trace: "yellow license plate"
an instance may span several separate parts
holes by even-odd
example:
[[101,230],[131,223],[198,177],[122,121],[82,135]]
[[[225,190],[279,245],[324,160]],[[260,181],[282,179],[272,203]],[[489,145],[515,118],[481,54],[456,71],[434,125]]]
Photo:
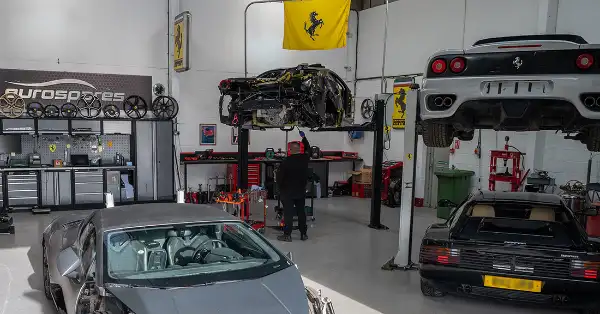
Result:
[[484,275],[484,286],[488,287],[529,292],[540,293],[542,288],[542,281],[521,279]]

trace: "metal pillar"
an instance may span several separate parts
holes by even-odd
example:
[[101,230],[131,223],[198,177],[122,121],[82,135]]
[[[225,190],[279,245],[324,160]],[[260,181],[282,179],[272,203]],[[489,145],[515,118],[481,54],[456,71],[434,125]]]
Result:
[[237,183],[239,188],[244,190],[248,188],[248,162],[249,158],[248,154],[249,140],[249,130],[244,128],[240,125],[238,129],[238,181]]
[[412,245],[414,202],[414,195],[416,171],[415,161],[417,157],[417,142],[418,134],[416,130],[417,123],[419,90],[408,91],[407,98],[406,119],[404,133],[404,148],[403,165],[402,190],[402,199],[399,218],[399,235],[398,250],[394,258],[387,262],[382,268],[388,270],[401,269],[405,270],[416,269],[411,257]]
[[[385,225],[381,224],[381,213],[382,167],[383,160],[384,140],[385,105],[385,98],[380,99],[376,99],[375,105],[374,122],[375,127],[374,130],[373,155],[372,178],[372,188],[371,207],[369,227],[375,229],[382,230],[389,229]],[[383,97],[387,97],[384,94]]]

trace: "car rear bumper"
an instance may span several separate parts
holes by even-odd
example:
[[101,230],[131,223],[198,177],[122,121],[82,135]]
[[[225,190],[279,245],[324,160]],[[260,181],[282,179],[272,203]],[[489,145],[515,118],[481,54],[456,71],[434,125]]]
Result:
[[[551,306],[580,309],[585,308],[600,308],[600,299],[596,296],[600,295],[600,283],[578,280],[531,277],[495,272],[488,272],[425,264],[420,267],[421,278],[434,287],[444,292],[464,294],[476,297],[482,297],[521,302],[545,304]],[[541,280],[543,284],[541,293],[524,292],[518,291],[485,287],[483,281],[484,275],[489,275],[536,280]]]
[[[513,99],[521,102],[525,100],[558,100],[570,103],[575,107],[582,117],[590,119],[600,119],[600,112],[587,109],[580,98],[581,94],[590,93],[597,93],[600,86],[600,75],[541,75],[537,76],[524,75],[520,76],[490,76],[468,77],[434,78],[424,78],[420,96],[420,115],[423,120],[451,118],[463,103],[476,101],[495,100],[509,101]],[[516,91],[512,89],[504,90],[499,94],[497,89],[487,90],[484,82],[537,82],[540,81],[547,82],[547,87],[541,92],[529,92],[526,86],[521,85]],[[430,110],[427,105],[428,100],[432,101],[438,95],[453,95],[457,98],[447,110]]]

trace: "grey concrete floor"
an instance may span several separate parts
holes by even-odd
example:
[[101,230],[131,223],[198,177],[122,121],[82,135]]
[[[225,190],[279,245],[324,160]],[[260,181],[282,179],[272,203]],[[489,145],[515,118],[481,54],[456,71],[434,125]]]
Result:
[[[337,313],[394,313],[427,314],[480,313],[493,314],[516,313],[570,313],[566,312],[451,296],[439,299],[429,299],[422,296],[419,287],[419,276],[417,271],[383,271],[380,267],[396,253],[398,240],[398,209],[382,207],[382,223],[388,226],[389,230],[379,231],[368,228],[370,201],[365,199],[345,198],[315,200],[315,221],[311,223],[308,242],[301,242],[297,233],[293,233],[294,241],[290,243],[278,242],[275,238],[281,232],[269,229],[265,235],[282,250],[292,252],[306,283],[323,289],[324,295],[332,297]],[[65,212],[58,212],[47,215],[32,215],[28,213],[17,213],[13,215],[16,228],[16,235],[0,235],[0,314],[41,313],[56,313],[42,293],[40,235],[52,218]],[[415,209],[414,227],[413,262],[417,259],[419,242],[427,225],[437,220],[432,209]],[[270,218],[274,217],[271,206],[267,211]]]

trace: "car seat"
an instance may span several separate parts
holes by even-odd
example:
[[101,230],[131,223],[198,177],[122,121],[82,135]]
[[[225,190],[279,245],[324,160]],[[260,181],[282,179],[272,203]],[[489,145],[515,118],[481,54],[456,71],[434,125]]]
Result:
[[[203,242],[210,240],[210,239],[207,235],[200,233],[192,236],[192,231],[188,229],[183,229],[179,230],[169,230],[167,233],[166,249],[168,258],[168,262],[171,267],[177,265],[175,257],[178,251],[186,247],[198,248]],[[191,258],[193,253],[191,250],[190,251],[182,252],[182,256],[186,258]]]
[[495,211],[493,206],[489,205],[479,204],[475,204],[477,205],[474,205],[471,211],[471,217],[478,217],[491,218],[495,217]]
[[146,270],[147,252],[145,245],[134,239],[127,233],[122,233],[120,234],[116,234],[111,236],[108,242],[107,259],[109,273],[122,273],[142,271]]
[[555,212],[552,208],[548,207],[532,207],[531,210],[529,220],[536,220],[541,221],[554,222],[555,220],[555,216],[556,216]]

